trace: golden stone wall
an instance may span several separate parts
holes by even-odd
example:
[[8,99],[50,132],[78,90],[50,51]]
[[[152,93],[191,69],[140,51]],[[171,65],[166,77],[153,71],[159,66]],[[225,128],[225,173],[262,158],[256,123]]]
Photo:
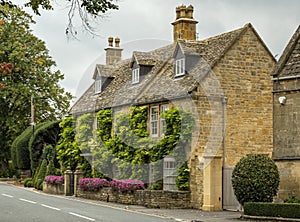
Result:
[[[218,83],[213,83],[208,78],[201,83],[202,87],[206,87],[205,84],[215,87],[220,86],[221,88],[216,91],[216,95],[223,92],[224,98],[217,96],[213,97],[213,89],[210,98],[204,98],[208,95],[206,89],[205,94],[201,86],[193,96],[196,101],[199,115],[199,127],[200,133],[197,144],[192,150],[190,165],[191,165],[191,180],[190,185],[192,206],[196,208],[204,208],[216,210],[221,210],[220,203],[222,200],[222,166],[234,166],[243,156],[253,153],[261,153],[271,155],[273,146],[272,141],[273,134],[272,123],[272,83],[270,74],[274,67],[275,63],[271,55],[260,41],[252,28],[249,28],[229,50],[213,69],[207,78],[215,76],[218,80]],[[212,154],[221,159],[218,164],[204,160],[209,159],[209,154]],[[223,142],[222,128],[224,123],[225,120],[225,145]],[[204,187],[213,183],[210,181],[219,181],[214,184],[215,189]],[[214,174],[205,173],[207,171],[206,167],[214,169]],[[222,103],[225,97],[228,103]],[[205,190],[212,193],[208,193],[202,194]],[[226,153],[222,153],[225,147]],[[227,108],[223,110],[223,105]],[[202,163],[203,168],[199,167]],[[214,198],[208,198],[209,195]],[[225,161],[223,158],[225,154]]]

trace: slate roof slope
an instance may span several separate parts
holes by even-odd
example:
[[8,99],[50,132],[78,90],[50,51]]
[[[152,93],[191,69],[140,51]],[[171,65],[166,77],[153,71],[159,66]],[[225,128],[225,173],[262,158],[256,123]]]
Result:
[[[83,95],[80,100],[84,100],[84,102],[79,101],[76,105],[90,107],[92,106],[83,105],[88,102],[88,97],[91,96],[91,101],[94,105],[95,110],[125,105],[149,103],[187,96],[197,85],[201,80],[218,62],[226,53],[247,30],[251,29],[256,33],[251,24],[247,24],[243,27],[226,33],[202,40],[193,41],[189,40],[180,40],[177,44],[186,55],[198,56],[198,62],[189,72],[181,78],[174,79],[174,71],[173,58],[176,47],[176,43],[148,52],[134,52],[132,60],[125,60],[106,75],[114,78],[104,91],[99,94],[96,99],[91,94],[90,89],[85,93],[89,95]],[[134,58],[139,64],[152,66],[152,69],[139,84],[131,84],[131,76],[132,72],[131,67]],[[73,111],[81,110],[85,107],[73,109]],[[103,69],[101,65],[96,66]]]
[[114,66],[109,65],[109,66],[101,64],[96,64],[96,66],[93,78],[94,80],[95,78],[96,73],[98,73],[103,77],[114,77],[114,73],[113,71],[117,68]]
[[71,108],[69,111],[69,113],[74,114],[91,113],[95,111],[95,106],[98,95],[97,96],[94,92],[94,82],[84,93],[75,103]]
[[285,77],[300,76],[300,24],[289,42],[279,60],[272,74],[275,77]]
[[151,64],[153,67],[151,71],[145,77],[140,83],[136,84],[132,84],[131,79],[132,69],[131,71],[130,65],[132,61],[129,62],[129,60],[123,62],[122,66],[114,71],[115,78],[106,89],[103,93],[100,94],[97,100],[96,107],[97,109],[101,109],[110,107],[130,104],[134,103],[135,99],[140,95],[145,88],[152,80],[155,76],[158,71],[163,65],[167,60],[164,58],[170,58],[173,52],[175,44],[169,45],[150,52],[134,52],[134,55],[136,55],[139,62],[142,61],[143,64]]
[[196,64],[184,77],[175,79],[174,76],[174,70],[173,61],[171,58],[169,61],[157,76],[138,98],[136,99],[135,103],[148,103],[185,97],[189,96],[189,94],[215,65],[232,45],[233,45],[240,36],[249,26],[247,25],[242,28],[200,41],[182,40],[178,41],[178,45],[185,55],[198,56],[199,60]]

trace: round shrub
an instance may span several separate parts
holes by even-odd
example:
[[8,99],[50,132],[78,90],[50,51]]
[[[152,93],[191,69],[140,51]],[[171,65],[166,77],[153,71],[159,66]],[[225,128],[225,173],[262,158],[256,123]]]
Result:
[[237,199],[242,206],[246,202],[272,202],[274,197],[277,193],[279,185],[279,174],[278,169],[276,165],[272,159],[265,155],[261,154],[252,154],[244,157],[238,162],[233,171],[232,176],[232,183],[235,195],[236,195]]
[[24,187],[32,187],[32,178],[26,178],[24,181]]

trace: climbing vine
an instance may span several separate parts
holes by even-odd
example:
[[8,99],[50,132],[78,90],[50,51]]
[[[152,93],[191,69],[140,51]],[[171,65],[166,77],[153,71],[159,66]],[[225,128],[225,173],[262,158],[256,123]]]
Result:
[[[158,142],[157,139],[148,137],[149,136],[147,123],[148,119],[148,106],[142,106],[138,107],[131,107],[129,115],[124,113],[118,114],[113,128],[112,113],[112,109],[101,110],[97,113],[98,125],[97,134],[101,141],[98,142],[99,145],[96,152],[98,156],[98,165],[102,168],[109,165],[108,162],[117,162],[120,177],[127,177],[130,179],[134,179],[142,175],[146,178],[149,169],[146,167],[141,167],[141,165],[149,165],[147,164],[158,162],[166,156],[172,153],[178,164],[182,165],[186,160],[185,153],[190,144],[193,124],[193,119],[191,113],[176,108],[172,108],[161,114],[166,123],[166,127],[164,135]],[[116,159],[123,160],[121,161],[116,161]]]

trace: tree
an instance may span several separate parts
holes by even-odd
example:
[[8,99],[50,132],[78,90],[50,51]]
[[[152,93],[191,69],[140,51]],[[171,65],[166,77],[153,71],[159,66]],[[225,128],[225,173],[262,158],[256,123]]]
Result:
[[7,164],[10,157],[10,147],[14,139],[30,125],[31,107],[31,97],[34,96],[35,115],[34,122],[38,123],[44,120],[53,120],[63,117],[67,111],[71,97],[70,93],[66,93],[59,83],[65,77],[58,71],[54,71],[56,65],[50,56],[44,42],[33,35],[29,27],[33,22],[32,17],[17,7],[10,7],[6,4],[0,6],[0,23],[0,65],[0,82],[3,86],[0,89],[0,122],[1,126],[0,139],[0,167],[7,168]]
[[278,169],[276,165],[272,159],[265,155],[259,154],[252,154],[244,157],[238,162],[233,171],[232,176],[232,183],[235,195],[242,206],[246,202],[272,202],[274,197],[277,193],[279,185],[279,174]]
[[[82,24],[83,29],[95,35],[95,30],[92,24],[93,22],[97,21],[97,19],[102,17],[107,11],[112,10],[117,10],[120,8],[114,3],[118,0],[96,0],[98,1],[92,0],[65,0],[66,5],[69,9],[68,16],[69,21],[68,25],[66,29],[66,34],[76,35],[78,33],[74,27],[73,22],[74,17],[77,15],[80,17]],[[33,10],[35,14],[40,15],[40,8],[48,10],[53,10],[52,1],[48,0],[30,0],[24,5],[29,7]],[[11,1],[7,0],[0,0],[0,5],[8,5],[11,7],[16,7]],[[0,9],[0,14],[6,15],[6,13]]]

